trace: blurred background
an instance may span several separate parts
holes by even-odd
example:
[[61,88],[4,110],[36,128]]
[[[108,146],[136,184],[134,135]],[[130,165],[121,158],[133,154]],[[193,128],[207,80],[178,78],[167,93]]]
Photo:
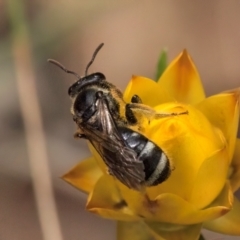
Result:
[[[99,240],[115,240],[115,223],[101,218],[85,211],[86,196],[64,182],[59,178],[81,159],[88,158],[89,154],[85,141],[72,139],[75,128],[70,112],[70,101],[67,94],[67,89],[75,79],[47,62],[48,57],[55,59],[82,76],[95,48],[102,42],[106,43],[89,72],[99,71],[104,73],[109,80],[123,90],[133,74],[153,78],[160,51],[164,48],[168,49],[169,62],[186,47],[192,57],[200,73],[207,95],[213,94],[240,86],[240,73],[239,69],[240,57],[240,1],[236,0],[201,0],[197,1],[185,0],[177,1],[151,0],[147,1],[131,0],[112,1],[108,0],[24,0],[1,0],[0,5],[0,129],[0,240],[44,240],[40,225],[40,220],[35,199],[33,187],[48,184],[48,177],[41,170],[49,166],[58,217],[51,212],[52,202],[45,201],[42,207],[55,217],[60,224],[61,234],[54,231],[51,240],[67,239],[72,240],[86,239]],[[240,239],[240,237],[229,237],[205,232],[206,239]],[[23,116],[27,115],[23,107],[28,105],[30,126],[25,130]],[[43,197],[51,194],[46,186],[39,194]],[[27,146],[35,143],[35,151],[30,153]],[[41,111],[41,121],[36,123],[39,106]],[[29,157],[35,154],[36,163],[34,167]],[[41,177],[42,181],[36,180],[35,176]],[[25,139],[30,136],[30,142]],[[46,153],[42,153],[46,146]],[[51,228],[51,223],[46,223]]]

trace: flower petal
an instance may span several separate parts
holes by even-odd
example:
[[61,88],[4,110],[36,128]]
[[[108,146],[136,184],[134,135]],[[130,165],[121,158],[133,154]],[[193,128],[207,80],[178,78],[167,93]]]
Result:
[[176,225],[166,224],[154,222],[146,222],[146,224],[149,228],[153,235],[157,237],[161,236],[163,240],[199,240],[200,231],[201,231],[202,224],[198,224],[187,226]]
[[149,127],[149,131],[146,135],[164,151],[174,169],[168,179],[155,187],[149,188],[148,192],[152,198],[156,197],[159,193],[173,193],[187,200],[191,198],[191,192],[200,167],[203,162],[219,150],[224,148],[224,143],[221,137],[221,133],[214,128],[200,111],[190,106],[181,105],[174,103],[170,104],[165,104],[155,108],[156,111],[175,112],[179,112],[179,110],[173,110],[182,106],[182,112],[188,111],[188,114],[178,116],[163,118],[155,121],[157,122],[150,123],[154,125]]
[[212,231],[218,232],[223,234],[232,235],[240,235],[240,203],[238,199],[236,197],[234,200],[233,206],[231,211],[230,211],[225,215],[221,217],[214,220],[210,221],[204,223],[204,228],[205,228]]
[[149,233],[148,229],[144,223],[140,221],[134,222],[125,222],[119,221],[117,224],[117,240],[125,240],[129,239],[134,240],[147,240],[151,239],[152,235]]
[[140,218],[134,215],[132,211],[128,208],[127,204],[120,194],[119,190],[118,190],[113,177],[109,175],[103,175],[98,181],[95,185],[93,190],[90,194],[88,198],[87,205],[87,210],[94,213],[98,214],[103,217],[122,221],[129,221],[136,220],[140,219]]
[[194,185],[190,200],[188,200],[200,209],[204,208],[206,206],[216,198],[221,191],[225,183],[227,176],[229,163],[226,148],[223,148],[215,153],[209,158],[204,161],[199,170],[196,178],[194,181]]
[[150,79],[143,77],[137,76],[133,76],[129,83],[128,84],[126,89],[124,92],[124,100],[127,102],[131,102],[131,99],[133,95],[138,95],[141,99],[143,103],[150,106],[153,106],[166,102],[175,100],[169,96],[164,89],[160,86],[154,81]]
[[233,192],[234,192],[240,188],[240,139],[237,139],[235,147],[235,151],[233,157],[232,164],[231,166],[233,170],[231,175],[230,178],[231,188],[232,186]]
[[186,103],[193,104],[197,103],[201,101],[205,98],[205,94],[202,85],[198,72],[191,58],[185,49],[177,58],[175,58],[162,75],[158,83],[162,88],[166,90],[168,94],[176,100],[180,102]]
[[203,101],[196,106],[199,110],[203,112],[204,114],[214,126],[218,127],[223,133],[229,146],[229,158],[232,159],[237,134],[239,117],[239,106],[240,88],[232,91],[222,93],[208,98]]
[[92,191],[93,188],[98,179],[101,177],[102,173],[99,167],[97,166],[96,161],[93,157],[90,157],[90,158],[83,160],[67,173],[61,177],[66,181],[75,187],[83,191],[88,193],[88,192]]
[[232,193],[228,183],[227,183],[218,197],[208,208],[200,210],[190,203],[176,195],[168,193],[160,194],[156,199],[152,199],[146,194],[136,191],[131,190],[122,184],[117,182],[120,189],[123,197],[127,203],[130,209],[143,219],[150,221],[155,221],[174,224],[187,225],[202,223],[202,222],[217,218],[224,215],[231,209],[232,203]]

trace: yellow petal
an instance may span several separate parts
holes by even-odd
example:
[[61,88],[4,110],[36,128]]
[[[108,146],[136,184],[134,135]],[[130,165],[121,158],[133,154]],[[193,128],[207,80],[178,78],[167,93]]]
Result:
[[114,178],[108,175],[103,175],[98,181],[95,185],[93,190],[88,197],[87,206],[86,206],[89,211],[97,214],[103,217],[122,221],[130,221],[139,219],[139,217],[134,215],[133,213],[128,207],[125,201],[122,197],[119,191],[116,186]]
[[227,214],[221,217],[211,221],[207,222],[204,223],[204,228],[205,228],[212,231],[218,232],[224,234],[231,235],[235,235],[239,236],[240,234],[240,203],[238,199],[236,198],[235,197],[232,210],[227,213]]
[[237,139],[235,147],[235,150],[231,166],[232,170],[232,172],[230,176],[230,180],[231,186],[234,192],[240,188],[240,139]]
[[[224,148],[224,143],[221,138],[222,134],[212,126],[201,112],[190,106],[186,106],[182,105],[183,111],[188,111],[188,114],[172,117],[164,118],[156,121],[156,125],[150,126],[148,136],[151,140],[161,147],[169,159],[174,169],[168,179],[155,187],[149,188],[148,192],[152,198],[156,197],[159,193],[173,193],[187,200],[191,199],[191,192],[194,185],[194,181],[203,162],[219,150]],[[165,110],[163,111],[177,112],[173,109],[179,107],[179,104],[164,104],[155,109],[160,111]]]
[[240,88],[235,90],[231,91],[212,96],[206,99],[200,103],[196,106],[200,111],[202,111],[212,124],[219,128],[223,133],[227,142],[229,150],[229,158],[231,159],[233,154],[236,138],[238,128],[239,114],[239,104]]
[[197,224],[188,226],[180,225],[176,225],[166,224],[154,222],[146,222],[146,224],[149,228],[149,232],[150,230],[154,236],[157,237],[161,236],[163,240],[199,240],[200,231],[201,231],[202,224]]
[[168,94],[176,100],[180,102],[186,103],[193,104],[197,103],[201,101],[205,98],[205,94],[202,85],[198,72],[191,58],[185,49],[177,58],[172,61],[172,62],[164,72],[158,82],[161,87],[166,90]]
[[69,183],[75,187],[85,192],[91,192],[93,188],[98,179],[101,177],[102,173],[99,167],[97,166],[96,161],[93,157],[87,159],[82,161],[62,177],[65,181]]
[[123,222],[119,221],[117,224],[117,240],[147,240],[152,239],[152,235],[149,233],[148,229],[144,223],[140,221],[134,222]]
[[153,221],[176,224],[185,225],[197,224],[206,221],[214,219],[224,215],[231,209],[232,203],[232,193],[230,189],[229,185],[225,185],[222,191],[218,197],[208,208],[200,210],[198,209],[192,204],[188,202],[176,195],[168,193],[160,194],[156,199],[152,199],[145,194],[135,191],[129,189],[125,186],[120,183],[117,184],[121,190],[122,195],[131,210],[141,217],[147,221]]
[[124,92],[124,100],[127,102],[131,102],[131,99],[133,95],[138,95],[141,99],[143,103],[150,106],[154,106],[156,105],[174,100],[174,98],[172,98],[167,94],[165,90],[154,81],[150,79],[143,77],[137,76],[133,76],[129,83],[128,84],[126,89]]
[[196,179],[192,181],[194,181],[194,185],[190,200],[189,201],[199,208],[203,208],[211,202],[218,196],[222,189],[225,183],[227,176],[229,163],[227,153],[225,148],[220,150],[215,153],[209,158],[204,161],[199,170]]

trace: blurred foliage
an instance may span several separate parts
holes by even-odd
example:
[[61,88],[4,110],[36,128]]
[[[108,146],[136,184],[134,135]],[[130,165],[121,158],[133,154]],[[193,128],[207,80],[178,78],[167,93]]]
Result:
[[167,66],[167,50],[165,49],[163,49],[161,53],[160,54],[160,55],[157,66],[155,79],[157,82],[166,68]]

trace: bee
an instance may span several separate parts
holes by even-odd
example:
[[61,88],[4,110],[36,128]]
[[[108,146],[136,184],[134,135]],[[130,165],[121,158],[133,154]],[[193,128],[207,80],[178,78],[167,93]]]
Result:
[[165,117],[183,114],[187,112],[179,113],[158,113],[148,106],[144,105],[141,100],[137,95],[132,96],[131,103],[126,103],[123,99],[123,93],[106,80],[105,75],[99,72],[88,74],[88,70],[103,45],[103,43],[98,46],[86,68],[84,77],[80,77],[77,73],[69,70],[57,61],[50,59],[48,61],[58,66],[67,73],[73,74],[78,80],[70,86],[68,90],[68,94],[72,101],[71,111],[73,118],[78,128],[75,137],[89,140],[90,142],[102,158],[108,169],[108,173],[116,178],[130,189],[140,191],[145,187],[155,186],[161,183],[167,179],[171,172],[171,167],[169,159],[160,147],[136,129],[141,129],[141,125],[140,115],[148,119]]

